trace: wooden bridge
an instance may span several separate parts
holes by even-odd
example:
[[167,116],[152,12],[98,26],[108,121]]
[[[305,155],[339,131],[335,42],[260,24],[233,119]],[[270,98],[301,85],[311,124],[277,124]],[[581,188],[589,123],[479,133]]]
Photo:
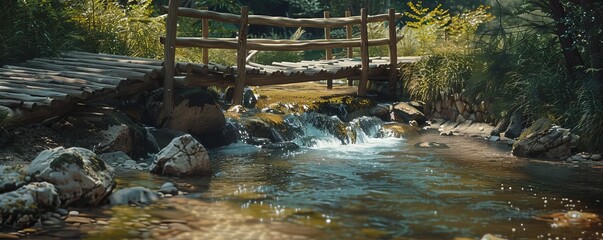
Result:
[[[418,57],[396,57],[396,44],[402,37],[396,35],[395,23],[389,25],[389,38],[381,39],[368,39],[366,26],[369,22],[388,21],[392,23],[401,15],[390,10],[388,14],[368,16],[364,8],[360,16],[337,18],[330,18],[327,12],[324,18],[293,19],[289,18],[249,15],[245,6],[240,15],[226,14],[217,12],[176,7],[178,0],[172,0],[167,8],[168,12],[166,37],[161,39],[165,46],[165,61],[105,54],[97,54],[78,52],[69,52],[55,58],[38,58],[15,65],[7,65],[0,68],[0,105],[4,110],[8,110],[12,123],[24,124],[39,121],[77,109],[81,109],[95,102],[157,88],[164,86],[164,109],[169,112],[173,109],[174,87],[199,86],[235,86],[233,104],[242,103],[243,89],[246,85],[257,86],[327,80],[340,79],[359,80],[358,95],[365,95],[368,80],[387,80],[392,94],[399,79],[397,67],[399,63],[411,63],[417,61]],[[326,38],[318,40],[293,40],[247,39],[247,28],[249,24],[260,24],[289,27],[324,27]],[[275,62],[270,65],[265,65],[249,62],[250,56],[249,51],[298,51],[311,49],[326,49],[326,59],[317,61],[285,62]],[[202,18],[203,37],[199,38],[176,37],[176,29],[175,25],[177,16]],[[208,19],[240,24],[239,37],[230,39],[217,39],[208,37]],[[225,66],[209,62],[207,52],[209,48],[237,49],[237,66]],[[203,47],[202,63],[183,63],[175,62],[175,52],[177,47]],[[390,56],[369,58],[368,46],[389,45]],[[348,39],[330,39],[330,31],[331,27],[346,27]],[[347,48],[347,58],[332,59],[332,48]],[[360,39],[353,39],[351,31],[354,24],[361,24]],[[361,56],[354,59],[352,48],[359,47]]]

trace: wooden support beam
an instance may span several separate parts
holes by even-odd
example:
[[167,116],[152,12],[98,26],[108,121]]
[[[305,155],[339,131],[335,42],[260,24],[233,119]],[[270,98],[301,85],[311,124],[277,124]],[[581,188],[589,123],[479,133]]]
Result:
[[389,29],[389,40],[390,38],[389,47],[390,68],[389,77],[388,88],[390,96],[396,96],[397,83],[398,79],[397,58],[397,50],[396,29],[396,22],[395,9],[390,8],[388,12],[389,17],[388,21]]
[[361,96],[365,96],[367,92],[367,86],[369,70],[369,56],[368,45],[367,12],[367,8],[361,8],[361,40],[360,49],[362,66],[361,69],[361,78],[359,82],[358,90],[357,91],[357,95]]
[[247,44],[248,22],[248,6],[243,6],[241,10],[241,14],[238,40],[237,63],[237,74],[232,103],[235,105],[242,105],[243,101],[243,96],[245,84],[246,70]]
[[[352,39],[353,37],[353,26],[351,25],[346,25],[346,38],[348,39]],[[347,57],[349,58],[353,58],[353,47],[348,47],[347,50]],[[351,11],[347,10],[349,11],[345,11],[345,17],[351,17]],[[353,86],[353,80],[349,79],[348,80],[348,86]]]
[[[325,40],[328,42],[331,38],[331,29],[330,27],[326,27],[324,28]],[[326,60],[330,60],[333,58],[332,55],[332,48],[329,48],[325,49],[325,58]],[[333,80],[331,79],[327,79],[327,89],[332,89],[333,87]],[[324,11],[324,17],[327,22],[330,17],[330,12],[328,11]]]
[[179,0],[169,0],[169,4],[167,20],[166,25],[166,41],[164,45],[164,59],[165,69],[163,85],[163,93],[164,98],[163,103],[163,107],[165,112],[165,116],[170,116],[174,108],[175,95],[174,82],[175,61],[176,47],[177,17],[177,13],[179,5]]
[[[205,18],[201,20],[202,22],[202,37],[205,39],[207,39],[209,35],[209,23],[207,18]],[[202,63],[204,64],[208,64],[209,62],[209,53],[208,48],[203,48],[202,51]],[[208,8],[207,7],[203,7],[202,10],[208,10]]]

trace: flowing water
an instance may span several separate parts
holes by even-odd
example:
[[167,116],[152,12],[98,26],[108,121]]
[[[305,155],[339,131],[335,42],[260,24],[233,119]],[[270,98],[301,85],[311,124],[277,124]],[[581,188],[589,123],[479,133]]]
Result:
[[[120,172],[119,186],[144,186],[155,189],[165,181],[189,183],[189,196],[160,200],[157,204],[142,208],[118,207],[111,209],[107,218],[128,219],[122,215],[147,214],[152,217],[186,219],[189,228],[166,237],[182,239],[430,239],[480,238],[489,233],[512,239],[603,239],[603,227],[600,222],[558,228],[551,222],[535,219],[539,216],[573,210],[603,214],[603,169],[577,167],[516,158],[510,155],[509,146],[466,137],[442,137],[435,134],[424,134],[414,139],[387,138],[365,128],[362,134],[355,130],[356,143],[344,145],[326,131],[316,127],[306,127],[304,137],[312,137],[314,141],[296,141],[310,146],[292,150],[270,150],[242,143],[234,144],[210,151],[216,171],[212,178],[196,179],[172,179],[154,176],[145,172]],[[121,238],[138,236],[135,231],[126,232],[127,225],[116,224],[109,230],[96,230],[86,236],[91,239]],[[415,148],[415,142],[437,142],[447,144],[450,148]],[[162,238],[160,234],[142,236]]]

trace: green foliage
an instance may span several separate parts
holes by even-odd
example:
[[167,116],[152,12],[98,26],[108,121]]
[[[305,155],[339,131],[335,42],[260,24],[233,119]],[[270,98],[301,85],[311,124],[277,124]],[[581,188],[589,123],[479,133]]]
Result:
[[138,57],[159,58],[163,56],[163,48],[158,40],[164,31],[165,26],[163,17],[153,17],[153,10],[151,0],[131,1],[126,5],[121,5],[118,1],[106,0],[90,0],[82,1],[75,1],[70,12],[73,21],[77,23],[82,30],[81,36],[89,51],[114,54],[119,54]]
[[447,96],[456,93],[460,93],[464,91],[465,83],[471,76],[472,70],[472,59],[468,56],[452,54],[439,54],[426,57],[411,66],[410,75],[405,75],[406,88],[411,96],[415,99],[423,101],[433,101],[441,99],[443,96]]
[[[272,64],[272,62],[281,62],[285,61],[292,62],[298,62],[302,60],[303,56],[303,52],[299,51],[261,51],[256,54],[253,58],[253,62],[264,64]],[[297,40],[303,35],[305,31],[300,28],[298,28],[292,35],[290,38],[292,40]],[[277,34],[271,32],[271,35],[263,38],[279,39],[283,39]]]

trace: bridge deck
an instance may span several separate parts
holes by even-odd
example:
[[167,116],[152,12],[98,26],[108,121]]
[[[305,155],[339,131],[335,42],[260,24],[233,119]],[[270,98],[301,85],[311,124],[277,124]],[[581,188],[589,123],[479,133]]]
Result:
[[6,65],[0,68],[0,106],[8,112],[10,120],[9,124],[25,124],[42,120],[71,111],[79,105],[130,94],[159,87],[161,77],[162,61],[105,54],[95,54],[79,52],[70,52],[62,55],[58,58],[38,58],[15,65]]
[[[361,58],[343,58],[341,59],[312,61],[290,62],[275,62],[270,65],[263,65],[255,63],[248,63],[246,69],[246,76],[245,85],[260,86],[303,82],[334,79],[359,79],[361,68]],[[236,66],[233,67],[213,64],[201,64],[177,63],[176,84],[182,86],[234,86],[236,79]],[[375,57],[370,59],[369,64],[369,79],[374,80],[383,80],[387,79],[389,68],[389,57]],[[421,57],[399,57],[397,63],[413,63],[419,60]]]
[[[106,54],[96,54],[80,52],[67,52],[56,58],[38,58],[16,65],[6,65],[0,68],[0,107],[9,112],[11,124],[26,124],[66,113],[84,105],[160,87],[162,81],[163,61]],[[331,60],[290,62],[277,62],[267,66],[249,62],[246,69],[246,85],[259,86],[345,78],[356,79],[360,74],[361,61],[357,58]],[[231,86],[235,84],[236,67],[225,66],[216,64],[204,64],[178,63],[176,67],[177,72],[176,83],[183,86]],[[371,58],[369,79],[388,78],[389,58]],[[397,58],[399,63],[411,63],[417,61],[418,57]]]

